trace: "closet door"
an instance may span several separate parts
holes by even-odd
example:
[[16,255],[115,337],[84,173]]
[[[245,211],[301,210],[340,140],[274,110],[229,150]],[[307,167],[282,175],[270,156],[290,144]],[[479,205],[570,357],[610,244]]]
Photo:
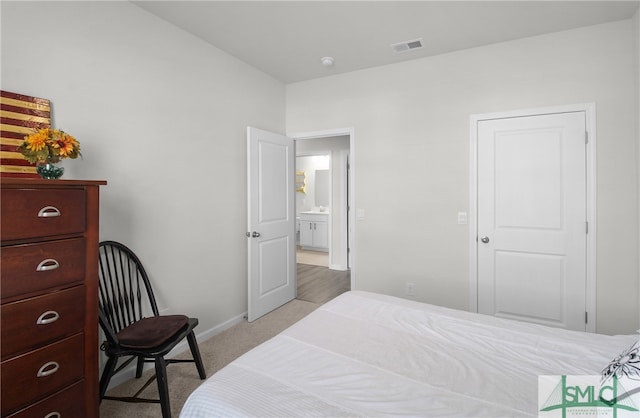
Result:
[[571,112],[478,121],[477,135],[477,189],[478,221],[477,227],[478,295],[478,312],[575,330],[585,330],[586,294],[586,258],[587,252],[585,112]]

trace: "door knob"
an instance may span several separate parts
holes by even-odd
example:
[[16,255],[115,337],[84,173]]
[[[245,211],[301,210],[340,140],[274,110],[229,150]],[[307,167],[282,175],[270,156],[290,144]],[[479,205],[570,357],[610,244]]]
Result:
[[488,238],[490,237],[484,236],[481,238],[481,242],[484,243],[489,243],[490,239]]
[[253,239],[254,238],[257,238],[261,236],[262,235],[258,232],[254,231],[252,234]]

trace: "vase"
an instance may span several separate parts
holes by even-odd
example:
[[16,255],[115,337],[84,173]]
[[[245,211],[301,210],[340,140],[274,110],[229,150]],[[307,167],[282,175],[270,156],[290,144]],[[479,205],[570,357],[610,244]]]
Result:
[[36,168],[37,173],[39,174],[41,178],[46,179],[57,179],[62,176],[64,172],[64,168],[56,165],[52,163],[44,161],[46,162],[41,162],[37,163]]

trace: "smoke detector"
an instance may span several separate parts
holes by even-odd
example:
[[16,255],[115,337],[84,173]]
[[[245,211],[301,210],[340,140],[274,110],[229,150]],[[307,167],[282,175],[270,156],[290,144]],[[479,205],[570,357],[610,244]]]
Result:
[[417,49],[423,48],[422,38],[418,38],[413,40],[405,41],[393,44],[391,46],[394,52],[398,53],[402,53]]
[[332,57],[322,57],[321,60],[322,65],[326,67],[330,67],[333,66],[334,62],[334,58]]

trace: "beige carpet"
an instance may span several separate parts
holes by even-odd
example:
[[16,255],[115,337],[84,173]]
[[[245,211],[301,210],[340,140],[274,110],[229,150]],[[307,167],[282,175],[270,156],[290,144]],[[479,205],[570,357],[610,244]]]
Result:
[[[259,344],[269,339],[299,320],[321,305],[295,299],[252,323],[244,322],[230,328],[206,341],[199,344],[201,354],[208,377],[238,357]],[[204,381],[199,379],[194,363],[189,363],[169,365],[167,370],[169,382],[169,387],[172,417],[177,418],[184,403],[191,392]],[[129,403],[109,400],[104,400],[100,407],[100,418],[156,418],[161,417],[160,404],[151,404]],[[108,392],[112,396],[129,396],[136,392],[147,379],[152,375],[152,371],[146,371],[140,379],[134,379],[123,384]],[[154,382],[143,392],[142,396],[157,399],[157,389]],[[186,352],[181,357],[188,357]]]

